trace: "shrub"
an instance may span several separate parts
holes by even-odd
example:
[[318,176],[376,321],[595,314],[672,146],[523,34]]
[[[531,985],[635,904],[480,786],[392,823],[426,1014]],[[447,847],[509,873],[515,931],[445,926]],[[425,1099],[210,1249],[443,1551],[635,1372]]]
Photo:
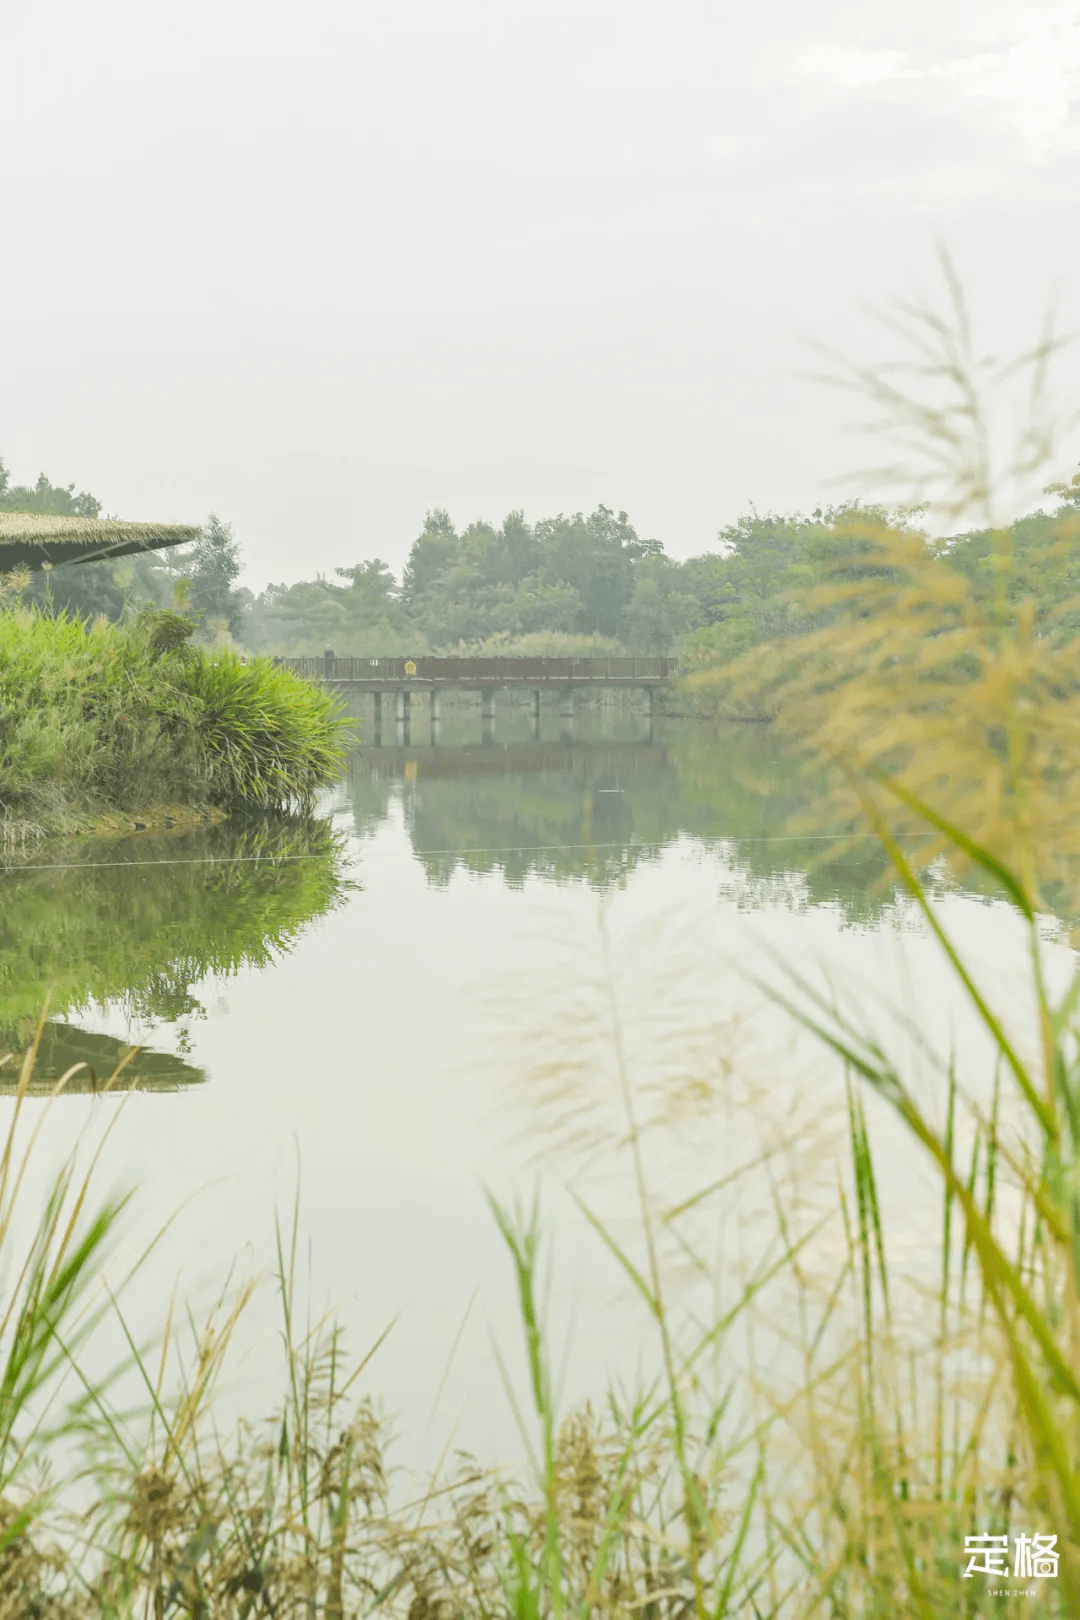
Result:
[[302,680],[261,657],[246,665],[229,649],[208,653],[199,648],[185,671],[185,687],[197,706],[197,727],[202,747],[211,802],[229,808],[283,809],[293,803],[310,803],[318,789],[334,780],[345,753],[344,741],[348,724],[341,715],[339,702],[322,686]]
[[57,830],[96,809],[141,807],[171,801],[266,809],[309,803],[317,790],[334,779],[347,745],[348,725],[330,694],[260,659],[245,665],[229,650],[212,652],[189,646],[190,627],[179,616],[155,611],[118,628],[102,620],[89,624],[19,608],[0,612],[0,816],[36,818]]

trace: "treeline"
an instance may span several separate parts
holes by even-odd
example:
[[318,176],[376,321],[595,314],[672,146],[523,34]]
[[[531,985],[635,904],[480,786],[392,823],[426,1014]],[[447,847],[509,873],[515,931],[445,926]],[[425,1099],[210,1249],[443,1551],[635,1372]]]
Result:
[[0,458],[0,511],[75,516],[96,517],[100,514],[101,504],[95,497],[84,491],[76,495],[74,483],[65,487],[53,485],[44,473],[40,474],[35,485],[12,485],[9,472]]
[[[236,586],[242,560],[232,529],[212,514],[194,548],[61,569],[34,578],[29,593],[45,609],[116,620],[143,602],[180,609],[196,620],[201,640],[230,640],[250,651],[290,655],[319,654],[328,646],[343,657],[452,651],[677,653],[690,669],[726,664],[754,646],[812,628],[803,603],[826,578],[835,578],[837,557],[862,519],[889,524],[888,513],[850,503],[801,515],[749,514],[719,532],[717,549],[681,562],[668,558],[660,541],[641,537],[625,513],[606,508],[527,523],[521,511],[510,512],[499,527],[478,521],[459,531],[444,509],[429,513],[399,580],[377,556],[335,569],[333,576],[269,585],[258,594]],[[1080,566],[1068,523],[1080,509],[1080,474],[1070,486],[1051,486],[1049,509],[1021,519],[1012,526],[1012,589],[1034,596],[1048,608],[1080,594]],[[0,461],[0,509],[98,513],[96,498],[39,479],[35,486],[13,487]],[[952,566],[992,585],[994,548],[987,533],[970,533],[927,544]]]

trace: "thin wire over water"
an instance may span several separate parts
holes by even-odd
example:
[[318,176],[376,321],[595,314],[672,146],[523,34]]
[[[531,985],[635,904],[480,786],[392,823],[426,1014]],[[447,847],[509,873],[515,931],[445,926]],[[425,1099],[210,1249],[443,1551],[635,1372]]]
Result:
[[[33,871],[54,871],[209,864],[224,866],[236,864],[266,862],[281,864],[288,861],[320,860],[326,858],[322,852],[303,854],[189,857],[66,863],[22,863],[2,868],[5,875]],[[414,856],[535,853],[540,852],[564,852],[616,848],[640,850],[655,847],[649,843],[637,843],[625,839],[574,844],[461,847],[413,850]],[[862,834],[816,834],[721,838],[716,841],[743,844],[791,842],[877,840],[876,833]]]

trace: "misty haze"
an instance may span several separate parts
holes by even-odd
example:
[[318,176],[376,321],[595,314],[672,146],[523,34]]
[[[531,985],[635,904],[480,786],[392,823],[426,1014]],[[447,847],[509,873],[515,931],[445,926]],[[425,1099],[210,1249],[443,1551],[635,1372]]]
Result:
[[1080,1613],[1080,749],[1080,423],[1074,289],[1080,161],[1080,18],[1049,0],[877,9],[837,0],[512,0],[187,4],[0,0],[6,242],[0,349],[0,1614],[13,1620],[360,1620],[682,1620],[928,1617]]

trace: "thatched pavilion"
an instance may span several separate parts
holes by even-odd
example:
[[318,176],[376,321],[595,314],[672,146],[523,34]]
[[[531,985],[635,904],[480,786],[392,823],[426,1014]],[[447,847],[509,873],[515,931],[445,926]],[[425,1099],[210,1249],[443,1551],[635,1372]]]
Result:
[[196,540],[200,532],[197,527],[119,521],[76,516],[0,512],[0,574],[23,568],[33,570],[62,563],[82,563],[172,547]]

